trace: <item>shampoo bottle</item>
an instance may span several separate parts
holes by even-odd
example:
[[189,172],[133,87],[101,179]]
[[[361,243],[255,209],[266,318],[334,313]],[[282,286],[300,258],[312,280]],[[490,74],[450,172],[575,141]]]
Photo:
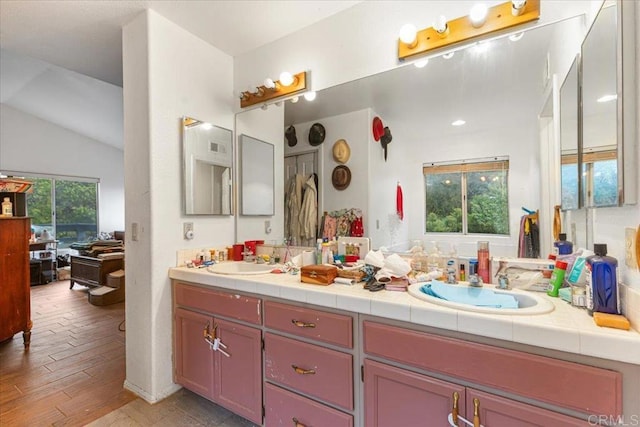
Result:
[[594,244],[594,249],[595,255],[587,257],[586,262],[586,303],[589,314],[591,314],[595,311],[604,313],[615,314],[620,314],[620,305],[618,284],[617,279],[618,275],[617,269],[618,263],[616,259],[607,255],[607,244]]
[[559,236],[559,240],[555,242],[554,241],[554,245],[557,249],[559,255],[567,255],[572,253],[573,251],[573,246],[572,242],[567,241],[566,238],[566,234],[564,233],[560,233]]

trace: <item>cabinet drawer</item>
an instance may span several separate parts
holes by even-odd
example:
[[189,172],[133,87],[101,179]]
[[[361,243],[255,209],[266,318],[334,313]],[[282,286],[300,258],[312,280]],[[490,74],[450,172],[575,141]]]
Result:
[[289,427],[294,426],[296,422],[309,427],[316,426],[349,427],[353,427],[353,417],[312,400],[267,383],[265,386],[265,425],[270,427],[273,426],[284,426]]
[[274,329],[304,337],[348,348],[353,348],[353,319],[349,316],[335,314],[322,311],[269,301],[265,302],[265,326]]
[[618,372],[532,354],[449,338],[387,325],[365,321],[363,327],[364,352],[430,371],[441,373],[507,392],[588,414],[605,414],[620,415],[622,410],[622,375]]
[[352,355],[301,342],[269,333],[265,333],[265,377],[269,380],[277,382],[349,410],[353,410],[353,366]]
[[188,285],[180,283],[175,284],[175,298],[176,304],[180,306],[189,307],[259,325],[262,323],[261,314],[261,300],[256,298]]

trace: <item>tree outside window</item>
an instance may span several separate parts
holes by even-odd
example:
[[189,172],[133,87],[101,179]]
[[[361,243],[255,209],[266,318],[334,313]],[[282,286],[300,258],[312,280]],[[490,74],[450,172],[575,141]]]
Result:
[[425,232],[438,232],[472,234],[488,234],[509,235],[508,200],[508,159],[501,160],[456,163],[430,164],[422,166],[425,181],[426,205]]

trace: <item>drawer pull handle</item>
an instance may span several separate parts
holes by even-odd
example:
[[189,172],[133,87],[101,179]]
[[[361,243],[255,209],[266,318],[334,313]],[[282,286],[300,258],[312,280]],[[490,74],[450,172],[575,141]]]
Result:
[[480,419],[479,408],[480,402],[478,398],[474,398],[473,401],[474,407],[474,411],[473,426],[476,427],[480,427]]
[[293,417],[292,420],[295,427],[306,427],[306,425],[301,423],[296,419],[298,418]]
[[312,369],[304,369],[299,367],[295,365],[292,365],[292,367],[297,374],[306,375],[312,375],[316,373],[316,371]]
[[458,424],[459,407],[458,409],[459,402],[459,393],[454,391],[453,396],[453,400],[452,417],[453,421],[457,427]]
[[316,327],[315,323],[306,322],[297,320],[296,319],[292,319],[291,323],[298,327],[303,328],[314,328]]

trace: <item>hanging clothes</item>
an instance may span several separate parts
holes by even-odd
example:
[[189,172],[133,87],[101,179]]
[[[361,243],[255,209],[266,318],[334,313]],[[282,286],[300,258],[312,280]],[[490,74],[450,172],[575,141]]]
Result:
[[300,175],[295,175],[290,178],[285,195],[285,236],[292,240],[292,244],[300,244],[301,227],[300,220],[300,213],[302,205],[302,191],[305,180],[304,176]]
[[540,254],[540,248],[539,227],[537,223],[537,214],[533,215],[526,215],[521,218],[520,225],[518,256],[522,258],[539,258]]
[[311,175],[304,184],[303,188],[304,194],[299,215],[300,231],[300,235],[303,240],[310,240],[312,241],[316,239],[317,231],[317,190],[314,177]]

